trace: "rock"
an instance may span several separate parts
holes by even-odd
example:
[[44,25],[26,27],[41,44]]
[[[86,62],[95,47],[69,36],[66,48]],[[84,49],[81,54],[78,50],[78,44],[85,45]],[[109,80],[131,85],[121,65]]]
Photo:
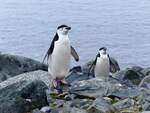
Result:
[[131,86],[131,82],[133,85],[139,85],[139,84],[141,81],[145,76],[141,71],[143,69],[137,66],[133,66],[135,67],[125,69],[125,70],[117,72],[117,73],[112,76],[118,79],[122,82],[127,83],[127,86],[129,82]]
[[70,113],[87,113],[86,110],[73,107],[74,108],[72,108]]
[[0,83],[0,88],[4,88],[5,87],[21,81],[25,80],[29,81],[28,80],[34,81],[35,80],[40,80],[44,82],[47,86],[48,86],[52,85],[50,84],[52,80],[52,78],[49,74],[49,73],[44,71],[38,70],[37,71],[29,72],[19,75],[16,76],[8,79],[7,80]]
[[36,109],[32,110],[32,112],[30,113],[42,113],[39,109]]
[[72,100],[72,101],[70,106],[73,107],[79,108],[82,109],[87,109],[92,105],[93,101],[94,100],[86,99],[76,99]]
[[88,113],[115,113],[115,110],[111,104],[111,103],[108,102],[102,98],[98,98],[94,101],[93,105],[91,105],[88,109]]
[[129,98],[122,100],[114,104],[113,105],[118,112],[127,108],[131,108],[129,107],[134,106],[134,100]]
[[[94,60],[92,60],[86,63],[86,64],[82,66],[82,72],[86,74],[90,73],[89,72],[89,70],[91,66],[92,65]],[[91,74],[93,77],[94,73],[94,69],[91,69]]]
[[12,55],[6,54],[0,54],[0,82],[1,82],[8,79],[9,78],[23,73],[37,70],[42,70],[47,71],[47,65],[41,63],[37,61],[27,58],[19,56]]
[[88,74],[76,72],[72,71],[74,72],[72,72],[65,78],[66,80],[69,84],[73,84],[75,82],[79,81],[86,80],[90,79],[90,75],[89,77]]
[[[37,80],[33,81],[21,81],[10,85],[4,88],[0,89],[0,113],[25,113],[32,110],[36,108],[39,108],[43,106],[47,105],[45,89],[46,91],[47,87],[44,82]],[[32,101],[26,101],[26,99],[30,99]]]
[[112,84],[108,82],[104,81],[100,80],[102,79],[93,78],[93,79],[86,80],[74,82],[70,88],[69,92],[72,94],[76,94],[79,98],[83,98],[87,97],[93,99],[99,96],[106,96],[110,94],[116,90],[120,88],[121,87],[117,84]]
[[43,113],[50,113],[51,109],[50,111],[50,106],[45,106],[43,107],[39,110]]
[[142,94],[139,98],[140,102],[142,105],[143,110],[148,111],[150,111],[150,89],[142,89],[141,92]]
[[139,89],[135,88],[121,88],[119,89],[114,91],[111,95],[112,96],[117,97],[122,99],[131,98],[136,98],[140,96],[140,94],[141,94]]
[[139,85],[139,87],[147,88],[150,89],[150,75],[145,77],[144,78]]
[[81,66],[76,66],[71,69],[70,68],[70,72],[82,72],[82,70]]
[[146,76],[150,75],[150,67],[146,68],[144,68],[141,72]]
[[150,113],[150,111],[142,111],[144,112],[140,112],[143,113]]
[[50,111],[52,112],[50,113],[88,113],[83,109],[81,109],[76,107],[72,107],[70,106],[70,102],[63,102],[63,105],[58,107],[58,106]]
[[66,102],[63,106],[61,112],[59,113],[87,113],[84,109],[76,108],[77,107],[72,107],[70,106],[70,102]]

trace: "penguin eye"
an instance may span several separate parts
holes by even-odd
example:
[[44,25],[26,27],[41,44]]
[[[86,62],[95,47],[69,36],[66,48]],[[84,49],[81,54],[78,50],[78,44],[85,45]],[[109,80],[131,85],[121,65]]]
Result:
[[62,28],[58,29],[61,31],[64,29]]

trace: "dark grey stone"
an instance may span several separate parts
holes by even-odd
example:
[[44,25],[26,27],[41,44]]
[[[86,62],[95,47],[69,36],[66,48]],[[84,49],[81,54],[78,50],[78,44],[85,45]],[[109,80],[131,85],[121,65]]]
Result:
[[142,103],[142,107],[144,111],[150,111],[150,89],[143,89],[142,91],[141,89],[142,95],[140,96],[140,100],[139,98],[141,105]]
[[140,96],[140,94],[141,94],[139,89],[137,88],[124,88],[126,89],[121,88],[119,89],[114,91],[111,95],[112,96],[117,97],[122,99],[131,98],[136,98]]
[[88,109],[88,113],[115,113],[115,110],[114,107],[111,105],[112,104],[102,98],[97,98],[94,102]]
[[80,97],[82,98],[86,97],[95,98],[99,96],[105,96],[109,95],[113,92],[121,87],[119,84],[112,84],[108,82],[100,80],[101,79],[94,78],[92,79],[86,80],[74,82],[70,88],[69,92],[72,94],[74,94],[78,95],[79,99]]
[[145,77],[144,78],[139,85],[139,87],[147,88],[150,89],[150,75]]
[[143,69],[137,66],[133,66],[135,67],[125,69],[125,70],[120,71],[113,75],[113,76],[122,82],[127,83],[127,85],[131,85],[131,83],[134,85],[139,85],[141,81],[145,76],[141,71]]
[[131,108],[129,107],[134,106],[134,100],[129,98],[122,100],[114,104],[113,105],[117,111],[120,111],[126,109],[127,108]]
[[[47,105],[45,89],[46,91],[47,87],[44,82],[36,80],[37,81],[21,81],[17,83],[12,84],[4,88],[0,89],[0,113],[25,113],[32,110],[36,108],[39,108],[43,106]],[[31,101],[26,101],[29,100]]]
[[23,73],[32,71],[37,70],[42,70],[47,71],[47,65],[41,63],[37,61],[27,58],[19,56],[6,54],[0,54],[0,82],[1,82],[8,79],[9,78]]

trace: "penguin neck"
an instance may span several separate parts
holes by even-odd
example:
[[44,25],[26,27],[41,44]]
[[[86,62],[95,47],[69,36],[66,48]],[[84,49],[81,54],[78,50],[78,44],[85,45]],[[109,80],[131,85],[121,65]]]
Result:
[[60,40],[68,38],[68,34],[64,34],[57,32],[58,36]]
[[108,54],[104,54],[100,53],[100,57],[103,58],[108,58]]

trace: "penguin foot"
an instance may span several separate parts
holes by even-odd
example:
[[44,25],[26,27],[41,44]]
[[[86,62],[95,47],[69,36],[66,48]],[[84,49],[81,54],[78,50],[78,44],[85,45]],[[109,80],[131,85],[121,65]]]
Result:
[[57,78],[53,80],[52,85],[53,89],[57,91],[56,92],[61,94],[62,93],[64,92],[62,91],[66,91],[70,85],[71,84],[67,83],[67,81],[63,78],[59,79],[61,78]]
[[61,81],[59,81],[55,79],[54,81],[53,79],[52,86],[52,90],[55,91],[55,92],[60,94],[64,92],[63,91],[61,85]]

